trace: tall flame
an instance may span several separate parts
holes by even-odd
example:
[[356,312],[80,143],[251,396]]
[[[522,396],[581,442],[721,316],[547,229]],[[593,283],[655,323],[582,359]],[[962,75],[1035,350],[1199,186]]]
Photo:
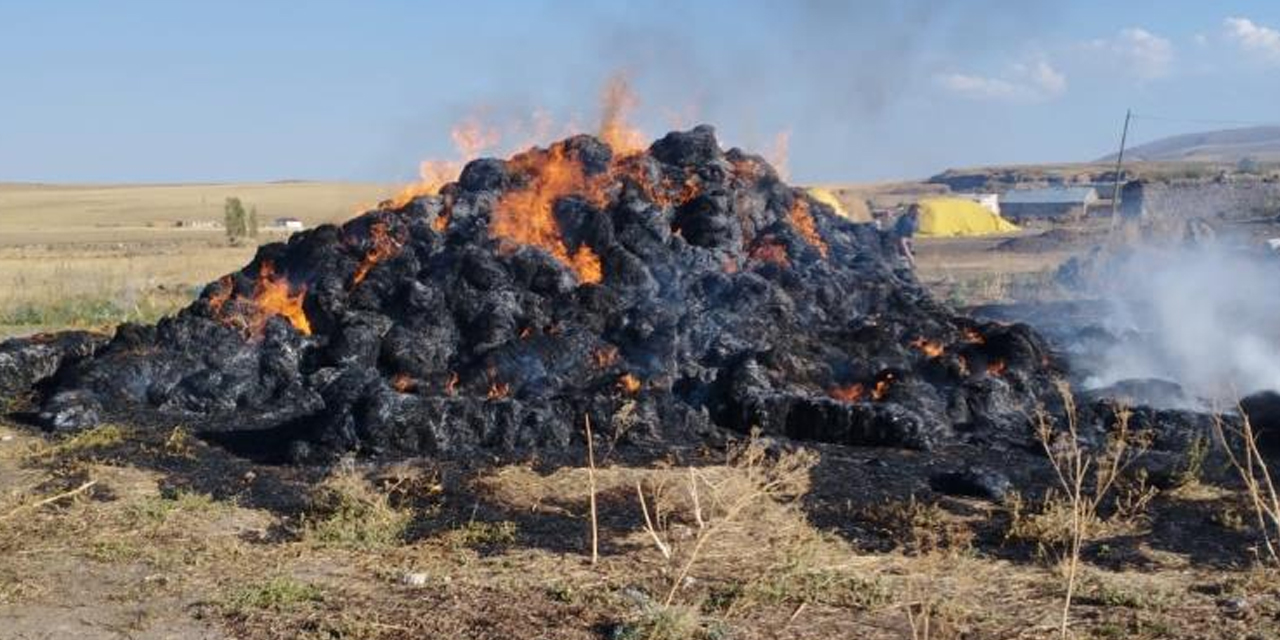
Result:
[[529,177],[525,188],[508,192],[502,196],[493,209],[490,230],[496,236],[516,243],[541,247],[574,271],[582,283],[598,283],[602,277],[602,267],[599,257],[584,243],[571,253],[563,240],[553,209],[555,202],[564,196],[575,193],[592,196],[593,201],[601,200],[597,185],[589,184],[580,163],[567,155],[564,145],[558,143],[547,150],[531,150],[513,159],[512,164]]
[[824,259],[827,257],[829,249],[828,245],[819,234],[816,223],[807,200],[798,196],[794,201],[789,213],[790,222],[808,243],[816,248]]
[[484,125],[477,116],[468,116],[452,128],[450,135],[459,159],[455,160],[425,160],[419,164],[419,182],[407,186],[388,203],[391,208],[399,208],[405,206],[415,198],[437,194],[442,187],[452,181],[456,180],[465,164],[479,156],[484,151],[497,145],[501,136],[500,132],[494,127]]
[[608,80],[602,93],[602,116],[599,134],[599,138],[611,147],[616,155],[626,155],[640,150],[644,147],[645,135],[627,122],[631,113],[639,104],[638,98],[632,90],[624,74],[615,74]]
[[774,168],[781,179],[786,180],[789,175],[788,163],[789,157],[790,129],[784,129],[776,134],[771,148],[764,154],[766,159]]

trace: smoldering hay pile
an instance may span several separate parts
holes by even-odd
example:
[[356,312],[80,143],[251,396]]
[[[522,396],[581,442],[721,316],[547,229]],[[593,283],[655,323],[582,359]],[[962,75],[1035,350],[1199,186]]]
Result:
[[166,429],[179,423],[244,455],[304,463],[347,452],[376,456],[556,453],[581,440],[584,416],[619,446],[656,447],[753,429],[799,440],[922,448],[1029,433],[1028,417],[1050,386],[1052,363],[1039,338],[1024,326],[970,321],[930,298],[910,273],[895,269],[890,244],[872,225],[850,223],[804,193],[785,184],[764,160],[736,149],[722,151],[710,126],[666,135],[646,149],[620,152],[591,136],[576,136],[511,158],[475,160],[438,193],[384,206],[339,226],[325,225],[260,248],[250,265],[207,286],[194,304],[153,326],[121,325],[112,338],[73,333],[10,341],[0,347],[0,394],[34,393],[29,419],[51,430],[77,430],[111,419]]

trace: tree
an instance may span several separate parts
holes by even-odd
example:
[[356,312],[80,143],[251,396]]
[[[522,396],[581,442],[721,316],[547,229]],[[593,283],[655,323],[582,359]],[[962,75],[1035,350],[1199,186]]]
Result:
[[258,214],[256,206],[251,206],[249,210],[248,216],[246,224],[247,237],[257,239],[260,227]]
[[248,235],[248,223],[245,210],[239,198],[230,197],[225,200],[224,207],[224,228],[229,241],[233,243]]

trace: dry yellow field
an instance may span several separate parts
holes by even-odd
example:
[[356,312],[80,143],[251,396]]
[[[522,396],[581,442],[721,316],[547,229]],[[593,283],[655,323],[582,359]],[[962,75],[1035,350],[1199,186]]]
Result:
[[[227,197],[239,197],[246,206],[256,207],[264,224],[277,217],[295,217],[310,225],[344,220],[395,192],[395,186],[349,183],[289,182],[254,184],[126,185],[62,185],[0,184],[0,336],[70,326],[94,327],[127,320],[151,320],[188,302],[203,284],[246,263],[254,253],[254,246],[229,246],[221,230],[178,228],[177,221],[221,221],[223,203]],[[283,239],[284,233],[264,232],[259,242]]]
[[219,240],[222,232],[178,229],[176,222],[198,220],[221,221],[224,201],[229,197],[238,197],[248,206],[255,206],[263,223],[278,217],[297,217],[309,225],[341,221],[395,193],[396,185],[316,182],[282,182],[276,183],[144,185],[82,185],[0,184],[0,246],[20,246],[43,243],[136,242],[179,239]]

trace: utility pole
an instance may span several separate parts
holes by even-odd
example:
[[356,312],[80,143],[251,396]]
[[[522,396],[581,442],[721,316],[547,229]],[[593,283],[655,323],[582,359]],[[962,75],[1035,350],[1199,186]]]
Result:
[[1124,154],[1131,117],[1131,109],[1127,109],[1115,168],[1113,193],[1112,200],[1112,220],[1111,222],[1113,230],[1118,224],[1118,215],[1119,209],[1123,162]]

